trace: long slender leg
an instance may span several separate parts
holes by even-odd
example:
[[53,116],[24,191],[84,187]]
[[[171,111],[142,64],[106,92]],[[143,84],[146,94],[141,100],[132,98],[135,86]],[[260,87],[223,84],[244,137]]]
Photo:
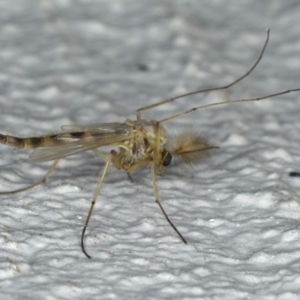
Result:
[[151,157],[147,157],[146,159],[142,160],[135,164],[130,167],[131,168],[126,169],[126,172],[129,173],[130,173],[140,168],[144,165],[148,163],[149,163],[149,162],[151,159]]
[[45,182],[51,175],[55,169],[59,161],[59,159],[55,160],[50,168],[47,172],[45,176],[40,180],[38,182],[34,183],[29,186],[15,190],[11,191],[8,191],[0,192],[0,195],[11,194],[17,193],[20,192],[25,191],[34,187]]
[[187,242],[183,236],[182,235],[169,218],[162,205],[160,201],[159,202],[158,191],[156,181],[155,169],[155,165],[153,161],[151,164],[151,174],[153,186],[154,195],[156,203],[158,204],[160,208],[166,219],[171,226],[179,236],[184,243],[187,244]]
[[97,156],[105,162],[107,162],[107,156],[97,149],[92,149],[92,150],[96,156]]
[[85,224],[82,231],[81,238],[81,247],[83,252],[86,256],[87,258],[91,258],[91,257],[86,251],[84,245],[84,238],[85,232],[89,222],[92,212],[98,196],[103,183],[105,177],[111,162],[112,154],[110,154],[109,156],[108,154],[107,160],[105,165],[101,176],[98,182],[96,189],[95,189],[91,204],[90,209],[87,216]]
[[144,165],[148,163],[152,159],[149,157],[145,159],[141,161],[140,161],[126,170],[127,175],[129,180],[133,183],[134,181],[131,175],[129,174],[132,172],[137,169],[141,168]]
[[129,180],[131,183],[134,183],[134,181],[132,177],[129,172],[126,172]]

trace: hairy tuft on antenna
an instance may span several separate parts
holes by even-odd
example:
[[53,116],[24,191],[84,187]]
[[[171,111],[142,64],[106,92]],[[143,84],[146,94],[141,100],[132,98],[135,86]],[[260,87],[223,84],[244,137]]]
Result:
[[210,150],[219,148],[209,142],[204,138],[200,136],[198,128],[188,128],[183,131],[175,133],[169,138],[168,146],[168,150],[169,150],[171,154],[178,158],[184,163],[190,166],[196,165],[197,164],[210,155]]

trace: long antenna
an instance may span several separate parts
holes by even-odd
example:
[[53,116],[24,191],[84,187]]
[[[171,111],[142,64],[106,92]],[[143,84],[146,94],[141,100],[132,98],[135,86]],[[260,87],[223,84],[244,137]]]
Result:
[[141,108],[136,111],[136,115],[137,119],[141,119],[140,113],[141,111],[145,111],[159,106],[168,103],[172,102],[178,99],[197,94],[202,93],[226,89],[234,85],[245,78],[246,77],[254,70],[262,58],[269,40],[270,33],[270,29],[267,29],[267,36],[263,47],[258,58],[254,64],[245,74],[229,84],[220,87],[210,88],[195,91],[184,94],[171,98],[152,104]]
[[258,101],[270,98],[289,93],[293,92],[300,91],[300,88],[295,88],[297,89],[292,89],[276,93],[260,97],[246,99],[242,99],[232,100],[222,102],[218,102],[205,105],[198,106],[172,116],[161,120],[159,121],[160,123],[167,122],[197,110],[204,108],[221,105],[228,104],[234,104],[238,103],[247,102]]

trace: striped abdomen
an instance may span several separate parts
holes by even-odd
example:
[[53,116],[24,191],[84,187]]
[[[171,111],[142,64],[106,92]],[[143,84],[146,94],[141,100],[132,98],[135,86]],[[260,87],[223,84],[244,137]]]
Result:
[[44,147],[49,147],[61,145],[76,141],[83,138],[87,136],[91,136],[90,134],[82,132],[76,132],[72,133],[65,133],[55,134],[47,136],[35,137],[21,138],[13,136],[0,134],[0,143],[13,147],[18,148],[25,148],[30,149]]

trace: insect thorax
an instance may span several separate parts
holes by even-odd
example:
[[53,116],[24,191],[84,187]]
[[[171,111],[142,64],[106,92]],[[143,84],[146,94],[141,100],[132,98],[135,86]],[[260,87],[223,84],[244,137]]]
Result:
[[[132,121],[128,120],[126,121],[131,127],[131,132],[132,138],[124,142],[120,148],[119,158],[123,169],[128,170],[133,166],[142,162],[148,160],[149,162],[153,160],[157,159],[156,165],[157,173],[160,174],[164,172],[163,160],[165,158],[166,154],[165,146],[167,141],[167,137],[165,129],[157,121],[149,120],[142,120]],[[159,143],[158,153],[156,157],[155,152],[157,148],[157,143]]]

